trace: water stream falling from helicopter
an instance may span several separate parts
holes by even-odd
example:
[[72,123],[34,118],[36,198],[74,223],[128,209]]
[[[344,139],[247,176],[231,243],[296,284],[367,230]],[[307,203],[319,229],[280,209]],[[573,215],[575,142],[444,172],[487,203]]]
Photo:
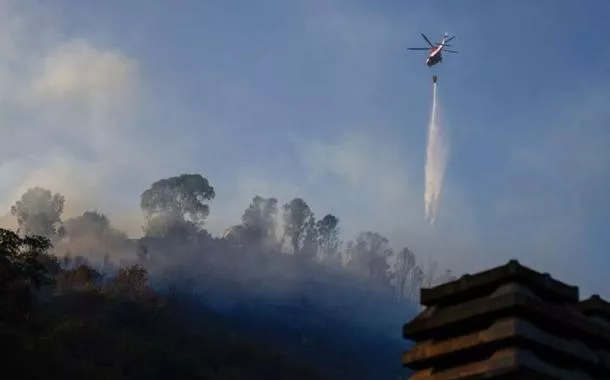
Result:
[[425,170],[425,210],[426,218],[433,227],[439,204],[446,164],[448,149],[439,118],[440,111],[437,99],[437,82],[436,77],[433,77],[432,107],[428,130]]
[[[437,76],[433,74],[433,94],[432,109],[428,129],[425,170],[425,216],[432,226],[434,226],[440,200],[447,157],[448,149],[439,118],[440,113],[437,98]],[[447,33],[444,33],[440,42],[432,43],[428,37],[424,34],[420,33],[422,37],[428,45],[428,47],[408,47],[407,50],[429,51],[426,60],[426,64],[429,68],[441,63],[443,60],[443,53],[459,53],[446,47],[452,47],[447,43],[453,40],[456,36],[451,36]]]

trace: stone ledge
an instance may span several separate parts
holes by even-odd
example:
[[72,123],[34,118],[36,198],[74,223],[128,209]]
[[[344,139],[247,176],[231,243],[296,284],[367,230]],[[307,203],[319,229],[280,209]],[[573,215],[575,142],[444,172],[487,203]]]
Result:
[[529,351],[518,349],[506,349],[497,352],[490,356],[488,360],[471,363],[441,371],[430,368],[416,372],[409,378],[412,380],[444,380],[467,379],[483,378],[488,379],[499,377],[505,377],[512,372],[516,372],[526,370],[538,374],[533,377],[522,377],[525,378],[567,380],[596,380],[596,379],[581,371],[574,370],[572,371],[560,368],[549,364],[541,360],[535,355]]
[[441,360],[446,356],[461,352],[479,350],[494,343],[508,342],[518,340],[526,340],[543,347],[547,351],[552,351],[565,359],[565,361],[585,365],[599,366],[610,371],[610,363],[605,362],[602,357],[610,354],[610,352],[594,351],[582,342],[555,336],[544,331],[532,324],[522,319],[510,317],[496,322],[486,329],[469,334],[441,341],[429,340],[418,343],[403,355],[403,364],[414,369],[422,368],[433,362]]
[[520,316],[524,314],[540,319],[548,320],[548,324],[552,324],[557,328],[568,330],[576,334],[584,334],[584,339],[598,342],[603,346],[610,346],[610,330],[592,322],[581,314],[570,312],[567,308],[545,303],[538,299],[522,294],[508,294],[484,299],[478,299],[462,304],[441,309],[433,308],[423,311],[411,321],[403,325],[403,336],[408,339],[419,341],[437,335],[442,335],[441,330],[452,331],[474,321],[490,321],[503,316]]
[[580,300],[578,287],[569,285],[552,278],[548,273],[543,274],[523,266],[516,260],[510,260],[507,264],[478,273],[474,275],[467,274],[454,281],[431,288],[422,288],[420,294],[421,304],[425,306],[452,304],[461,303],[473,298],[483,296],[502,283],[509,281],[519,282],[529,286],[532,290],[540,293],[543,298],[562,303],[576,303]]

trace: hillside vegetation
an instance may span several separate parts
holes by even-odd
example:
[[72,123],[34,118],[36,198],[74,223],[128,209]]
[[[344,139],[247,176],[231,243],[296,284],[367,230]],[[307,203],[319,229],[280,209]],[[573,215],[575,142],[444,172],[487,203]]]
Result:
[[31,188],[10,209],[19,226],[19,231],[0,229],[0,296],[2,304],[0,332],[10,370],[24,378],[56,377],[60,378],[149,379],[172,377],[206,379],[367,379],[396,378],[403,374],[399,356],[406,346],[400,335],[402,323],[411,317],[420,286],[450,279],[450,272],[436,277],[433,268],[422,268],[409,248],[394,251],[385,237],[373,231],[363,231],[345,245],[340,238],[339,219],[330,213],[318,219],[303,199],[296,198],[280,206],[275,198],[254,197],[244,212],[241,222],[230,228],[223,237],[213,238],[204,227],[210,210],[207,202],[215,197],[215,190],[206,178],[198,174],[186,174],[157,181],[142,193],[140,206],[145,216],[144,237],[135,241],[113,227],[103,212],[88,210],[78,217],[62,220],[65,198],[41,187]]

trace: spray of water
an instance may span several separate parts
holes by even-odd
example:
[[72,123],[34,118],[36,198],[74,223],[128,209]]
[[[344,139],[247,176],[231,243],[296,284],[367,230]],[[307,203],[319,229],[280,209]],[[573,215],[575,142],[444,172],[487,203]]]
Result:
[[447,155],[447,147],[439,120],[439,107],[437,101],[437,84],[434,80],[433,87],[433,93],[432,108],[430,120],[428,127],[428,136],[426,153],[425,174],[425,210],[426,218],[433,226],[435,221],[438,209],[445,170]]

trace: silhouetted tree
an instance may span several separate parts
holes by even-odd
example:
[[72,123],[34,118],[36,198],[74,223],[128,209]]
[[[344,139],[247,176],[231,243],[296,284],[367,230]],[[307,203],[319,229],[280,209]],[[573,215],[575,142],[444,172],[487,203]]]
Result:
[[65,201],[64,196],[58,193],[53,194],[48,190],[41,187],[35,187],[27,190],[17,202],[11,208],[11,214],[16,217],[19,227],[21,233],[25,235],[35,235],[50,238],[63,235],[64,231],[61,225],[61,215],[63,212]]
[[275,239],[275,223],[277,211],[277,199],[273,198],[263,198],[257,195],[253,199],[250,205],[244,212],[242,216],[242,223],[247,229],[252,231],[250,235],[254,237],[259,237],[271,240]]
[[381,283],[386,284],[388,279],[388,265],[387,260],[393,254],[392,250],[389,246],[389,242],[387,238],[376,232],[366,231],[358,234],[355,240],[349,243],[347,251],[349,259],[348,266],[354,269],[358,272],[368,277],[374,278],[380,281]]
[[424,275],[422,269],[416,264],[416,255],[406,247],[393,255],[390,267],[390,278],[399,299],[407,298],[414,299],[418,296],[418,292],[423,283]]
[[57,243],[57,249],[69,248],[86,255],[91,258],[99,259],[110,250],[116,250],[124,244],[127,239],[126,234],[112,227],[108,218],[102,213],[98,211],[85,211],[82,215],[66,220],[64,224],[66,232],[67,239]]
[[300,255],[303,248],[306,244],[306,242],[314,238],[315,228],[315,222],[314,215],[308,204],[302,198],[296,198],[283,206],[284,232],[284,236],[289,238],[292,250],[294,255]]
[[187,236],[202,228],[205,220],[209,214],[209,207],[206,202],[215,198],[215,191],[207,179],[199,174],[183,174],[176,177],[172,177],[155,182],[141,194],[141,200],[140,205],[146,217],[145,231],[147,236],[153,236],[164,237],[176,234],[181,237]]
[[32,307],[33,297],[33,291],[50,282],[51,280],[42,261],[51,245],[49,239],[39,236],[31,236],[21,237],[12,231],[0,228],[0,319],[8,319],[14,322],[25,316]]
[[80,236],[88,234],[92,234],[98,236],[104,236],[110,230],[110,223],[107,217],[103,213],[96,211],[85,211],[82,215],[75,218],[71,218],[65,221],[64,225],[65,227],[67,236]]
[[340,259],[338,256],[338,250],[341,242],[339,238],[339,219],[333,215],[327,214],[320,220],[316,222],[316,227],[318,243],[318,252],[323,261],[331,263],[339,263]]

